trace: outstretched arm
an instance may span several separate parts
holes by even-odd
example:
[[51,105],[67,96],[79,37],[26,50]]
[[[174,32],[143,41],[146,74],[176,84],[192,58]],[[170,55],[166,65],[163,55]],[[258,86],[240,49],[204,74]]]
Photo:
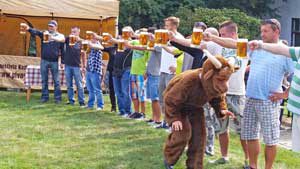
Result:
[[283,44],[277,43],[279,44],[271,43],[264,43],[260,41],[254,40],[249,42],[249,46],[251,50],[259,49],[263,49],[273,53],[276,54],[287,56],[287,57],[291,57],[289,49],[290,49],[289,47]]
[[203,33],[203,37],[205,38],[202,38],[206,41],[212,41],[226,48],[231,48],[235,49],[237,45],[237,40],[229,38],[223,38],[212,34],[208,32],[204,32],[206,33]]

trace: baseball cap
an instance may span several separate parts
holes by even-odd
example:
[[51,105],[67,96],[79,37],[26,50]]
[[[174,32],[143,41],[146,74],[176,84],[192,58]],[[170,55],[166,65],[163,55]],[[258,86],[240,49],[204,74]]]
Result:
[[57,26],[59,24],[54,20],[52,20],[48,22],[48,26]]

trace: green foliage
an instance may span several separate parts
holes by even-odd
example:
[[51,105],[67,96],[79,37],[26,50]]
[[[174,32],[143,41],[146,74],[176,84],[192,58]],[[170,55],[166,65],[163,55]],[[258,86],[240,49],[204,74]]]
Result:
[[238,24],[240,37],[242,37],[252,39],[257,38],[259,34],[259,30],[260,20],[253,17],[249,16],[245,13],[240,11],[237,9],[217,9],[199,8],[195,9],[195,13],[185,8],[181,7],[175,15],[181,19],[180,28],[179,26],[179,31],[184,34],[187,35],[191,33],[194,22],[202,21],[202,22],[206,23],[209,27],[213,27],[218,28],[220,23],[221,23],[227,20],[231,20],[237,23]]
[[276,8],[274,9],[271,5],[275,3],[275,0],[205,0],[206,7],[211,8],[216,8],[221,9],[225,8],[236,9],[243,11],[252,16],[259,17],[269,16],[273,17],[277,16],[278,9]]

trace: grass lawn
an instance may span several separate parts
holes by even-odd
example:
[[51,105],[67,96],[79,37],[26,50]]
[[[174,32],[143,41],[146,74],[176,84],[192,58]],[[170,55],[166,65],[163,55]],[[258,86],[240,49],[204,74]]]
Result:
[[[110,107],[107,103],[103,112],[93,110],[80,109],[78,105],[73,106],[59,105],[55,105],[52,100],[46,104],[40,104],[39,101],[40,92],[33,93],[30,103],[26,104],[24,92],[12,92],[0,91],[0,168],[18,168],[22,169],[47,168],[60,168],[69,169],[73,168],[100,169],[163,169],[162,156],[162,147],[167,134],[164,130],[158,130],[148,125],[144,122],[126,119],[120,117],[114,113],[109,112]],[[241,168],[243,161],[243,154],[240,146],[238,136],[231,134],[230,151],[231,163],[223,166],[214,166],[207,164],[207,161],[215,159],[220,156],[218,142],[216,145],[216,153],[215,157],[205,157],[205,168],[212,169],[236,169]],[[287,150],[279,149],[274,169],[300,169],[300,155]],[[175,169],[184,169],[185,154],[176,166]],[[260,156],[260,164],[263,165],[263,152]],[[148,103],[146,112],[150,112]],[[105,96],[106,104],[109,97]]]

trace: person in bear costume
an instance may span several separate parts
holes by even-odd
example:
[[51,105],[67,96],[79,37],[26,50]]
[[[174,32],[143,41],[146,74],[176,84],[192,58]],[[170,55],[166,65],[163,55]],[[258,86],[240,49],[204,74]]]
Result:
[[204,52],[208,58],[205,62],[202,68],[184,72],[173,78],[169,83],[164,93],[164,97],[166,120],[169,126],[172,126],[172,131],[169,135],[165,143],[164,150],[164,161],[166,169],[172,169],[182,154],[187,144],[188,145],[187,154],[187,159],[186,163],[187,169],[203,169],[203,161],[206,137],[205,119],[203,105],[208,102],[214,109],[217,115],[217,117],[222,118],[226,116],[233,116],[231,112],[227,111],[226,99],[225,95],[227,91],[228,87],[227,83],[231,74],[234,72],[234,61],[230,59],[228,60],[221,56],[212,56],[206,49]]

